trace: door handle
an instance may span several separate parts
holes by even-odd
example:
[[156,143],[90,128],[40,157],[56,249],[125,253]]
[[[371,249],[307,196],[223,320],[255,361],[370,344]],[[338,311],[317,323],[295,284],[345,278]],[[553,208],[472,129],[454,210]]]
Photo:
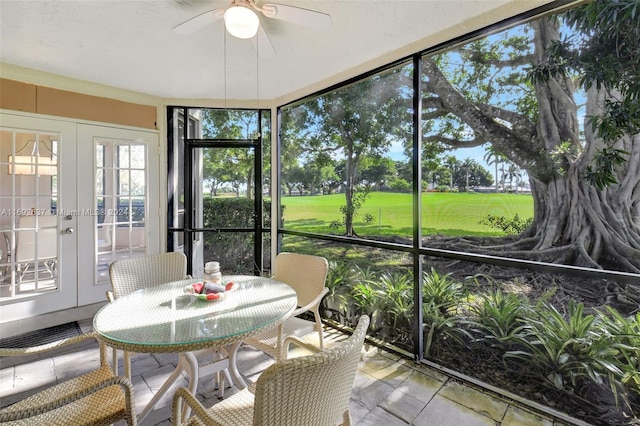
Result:
[[65,229],[65,233],[68,234],[72,234],[74,233],[74,229],[70,227],[69,227]]

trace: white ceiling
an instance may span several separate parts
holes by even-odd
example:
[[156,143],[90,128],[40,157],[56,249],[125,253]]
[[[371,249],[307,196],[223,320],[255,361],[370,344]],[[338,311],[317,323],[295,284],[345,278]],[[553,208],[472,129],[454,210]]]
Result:
[[304,94],[423,49],[549,2],[545,0],[321,0],[314,1],[272,0],[275,2],[320,11],[331,15],[333,24],[330,31],[317,31],[294,24],[261,17],[261,22],[276,50],[275,57],[259,57],[251,40],[241,40],[225,34],[223,21],[218,21],[191,35],[177,35],[171,29],[178,24],[207,10],[229,7],[230,1],[208,0],[37,0],[0,0],[0,62],[52,73],[169,99],[283,99],[294,94]]

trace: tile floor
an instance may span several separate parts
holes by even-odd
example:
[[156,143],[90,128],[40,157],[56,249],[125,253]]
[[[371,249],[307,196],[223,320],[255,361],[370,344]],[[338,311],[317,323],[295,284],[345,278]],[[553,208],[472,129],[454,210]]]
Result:
[[[535,426],[587,425],[586,423],[568,418],[562,419],[538,412],[519,403],[502,398],[491,392],[474,387],[434,369],[367,344],[364,360],[360,362],[354,384],[350,405],[350,410],[354,424],[360,426],[440,425],[447,426]],[[45,357],[31,356],[23,359],[5,358],[0,360],[0,406],[5,406],[51,384],[94,368],[98,365],[97,343],[90,343]],[[176,366],[177,356],[172,354],[138,354],[133,357],[132,364],[134,391],[138,413]],[[271,358],[247,346],[242,346],[239,351],[239,369],[247,381],[255,381],[261,372],[273,362]],[[169,391],[142,422],[141,426],[170,425],[172,391]],[[200,379],[197,396],[208,407],[219,400],[220,391],[216,390],[211,376]],[[327,329],[328,344],[334,344],[344,338],[343,334],[332,329]],[[187,379],[182,376],[171,390],[187,385]],[[84,330],[91,329],[91,321],[80,323]],[[223,396],[230,396],[236,388],[226,388]]]

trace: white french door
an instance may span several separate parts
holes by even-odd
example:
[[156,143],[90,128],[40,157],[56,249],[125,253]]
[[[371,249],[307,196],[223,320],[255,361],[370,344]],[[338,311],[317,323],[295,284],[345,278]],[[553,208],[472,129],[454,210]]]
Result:
[[76,217],[63,217],[59,211],[77,211],[76,186],[76,125],[72,123],[3,113],[0,117],[0,230],[2,237],[0,241],[0,322],[16,320],[77,306],[78,277],[76,273],[77,251]]
[[[110,289],[108,266],[115,260],[157,253],[160,245],[159,228],[159,157],[157,133],[102,126],[79,124],[78,129],[78,172],[81,177],[78,182],[78,201],[81,213],[78,219],[78,232],[82,237],[77,241],[81,261],[78,265],[79,281],[79,304],[84,305],[105,300],[105,292]],[[90,254],[91,258],[85,258],[85,254]]]
[[155,132],[88,124],[3,112],[0,116],[0,272],[0,323],[7,322],[105,301],[105,292],[109,289],[108,266],[113,260],[159,252],[159,215],[158,136]]

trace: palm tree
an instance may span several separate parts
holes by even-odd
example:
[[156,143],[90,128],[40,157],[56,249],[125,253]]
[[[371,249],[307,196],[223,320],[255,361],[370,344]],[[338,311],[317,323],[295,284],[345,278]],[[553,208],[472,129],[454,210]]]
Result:
[[446,157],[444,162],[445,166],[449,167],[450,171],[450,183],[449,185],[450,189],[453,189],[453,184],[454,172],[455,168],[459,163],[458,159],[454,156],[451,156],[451,155]]
[[498,193],[498,167],[500,162],[502,161],[503,157],[500,153],[498,153],[493,145],[489,145],[486,149],[485,154],[483,158],[485,162],[489,165],[495,165],[495,192]]

